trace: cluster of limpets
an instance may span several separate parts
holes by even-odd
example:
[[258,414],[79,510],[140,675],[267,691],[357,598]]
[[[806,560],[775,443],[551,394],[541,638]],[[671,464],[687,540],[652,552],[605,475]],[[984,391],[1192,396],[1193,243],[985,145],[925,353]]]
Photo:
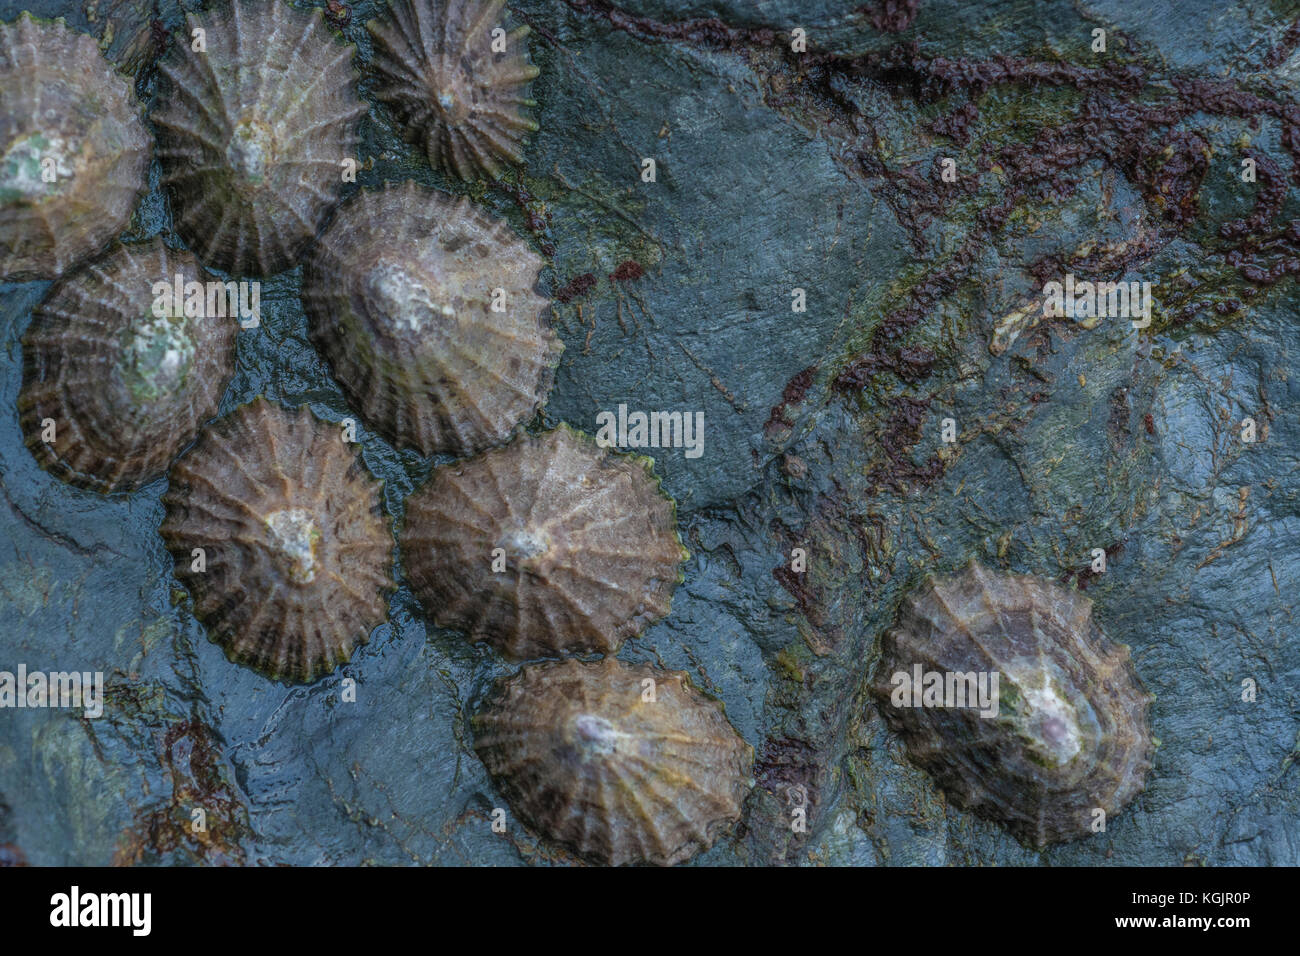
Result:
[[[674,509],[644,458],[612,452],[566,425],[536,434],[522,430],[545,403],[563,347],[545,317],[549,303],[534,290],[543,261],[504,225],[470,202],[410,183],[359,192],[343,203],[340,163],[355,153],[363,113],[351,48],[311,12],[277,0],[235,0],[219,13],[189,15],[187,36],[160,62],[154,148],[183,249],[155,240],[118,244],[146,184],[151,142],[130,88],[87,37],[25,14],[0,30],[0,279],[55,279],[26,332],[19,410],[24,438],[40,465],[67,482],[107,494],[130,491],[167,474],[161,536],[209,634],[237,662],[278,680],[308,682],[334,670],[386,619],[394,582],[394,532],[382,509],[381,486],[335,424],[258,398],[213,421],[235,365],[236,320],[157,290],[220,287],[207,270],[263,277],[303,264],[301,294],[312,338],[359,416],[394,446],[450,456],[409,499],[398,538],[410,585],[432,619],[514,659],[539,659],[497,683],[472,723],[475,749],[521,819],[559,845],[592,862],[677,864],[708,847],[740,817],[754,756],[720,709],[679,673],[622,664],[611,655],[667,611],[685,560]],[[874,692],[910,754],[961,806],[998,821],[1032,847],[1079,837],[1141,792],[1152,754],[1148,701],[1125,647],[1111,643],[1092,620],[1088,598],[1045,580],[990,573],[973,564],[955,578],[928,580],[904,604],[896,627],[884,636]],[[526,28],[505,29],[503,0],[394,0],[371,24],[375,93],[437,166],[460,178],[492,177],[517,160],[532,122]],[[917,671],[1000,676],[995,717],[970,708],[898,706],[894,676]]]
[[[473,204],[409,182],[343,196],[342,161],[355,156],[363,113],[353,48],[328,28],[320,13],[276,0],[236,0],[188,18],[185,32],[158,64],[157,98],[148,122],[181,249],[163,242],[117,243],[146,187],[151,139],[130,87],[105,61],[90,38],[26,15],[0,29],[0,146],[0,278],[55,280],[25,335],[20,414],[24,438],[40,465],[65,481],[106,494],[127,492],[167,475],[161,535],[201,622],[231,660],[285,682],[310,682],[342,665],[386,618],[395,581],[393,528],[383,512],[381,486],[336,424],[259,398],[213,420],[235,367],[237,320],[212,272],[263,278],[303,264],[301,295],[313,340],[359,417],[395,446],[454,457],[411,496],[400,541],[411,584],[432,619],[517,660],[600,652],[604,659],[533,662],[498,684],[474,724],[476,750],[522,819],[556,843],[591,861],[677,863],[706,848],[739,817],[754,755],[715,704],[679,673],[624,665],[608,655],[667,612],[685,560],[674,509],[645,459],[613,452],[566,426],[535,434],[521,431],[545,403],[563,346],[547,322],[548,301],[534,290],[544,262],[504,224]],[[504,0],[393,0],[371,23],[375,93],[434,164],[462,180],[494,176],[521,158],[525,136],[534,130],[525,26],[506,30]]]

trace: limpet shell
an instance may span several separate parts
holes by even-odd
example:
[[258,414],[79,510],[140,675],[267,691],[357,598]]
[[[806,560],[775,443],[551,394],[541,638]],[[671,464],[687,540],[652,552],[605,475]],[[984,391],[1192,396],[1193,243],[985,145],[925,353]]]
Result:
[[669,612],[672,591],[682,578],[681,565],[688,555],[677,533],[674,502],[663,494],[645,459],[614,453],[566,426],[538,435],[521,435],[506,446],[467,460],[435,468],[427,484],[409,497],[400,543],[412,589],[438,625],[464,630],[472,641],[485,640],[504,653],[523,658],[562,652],[616,651],[624,640]]
[[397,446],[413,446],[422,453],[470,454],[503,441],[544,404],[563,346],[542,315],[548,302],[532,290],[543,261],[502,223],[490,218],[469,202],[409,182],[357,194],[341,208],[305,263],[301,293],[312,337],[347,396],[368,423]]
[[[235,0],[224,13],[187,16],[188,32],[159,64],[159,95],[153,116],[164,180],[173,204],[176,230],[205,264],[233,273],[266,276],[291,267],[319,229],[343,189],[344,161],[355,157],[358,143],[357,122],[366,109],[357,92],[351,61],[355,47],[336,39],[323,22],[322,9],[300,10],[278,0]],[[206,51],[194,50],[193,30],[202,29]]]
[[79,262],[95,254],[127,227],[138,199],[145,191],[151,146],[128,81],[115,73],[91,37],[69,30],[63,21],[41,22],[24,13],[12,24],[0,24],[0,280],[54,279]]
[[382,510],[381,483],[366,470],[356,449],[343,441],[341,427],[319,419],[307,408],[290,411],[259,398],[204,428],[195,446],[172,466],[170,486],[162,499],[166,514],[159,531],[175,563],[175,573],[193,595],[195,615],[206,624],[210,638],[224,648],[229,659],[285,682],[309,682],[348,661],[355,646],[368,642],[370,632],[387,618],[387,595],[393,589],[391,532]]
[[498,682],[486,706],[473,719],[474,747],[503,795],[525,824],[556,844],[589,861],[604,864],[649,863],[663,866],[681,863],[710,846],[739,819],[751,779],[753,751],[729,724],[720,706],[694,689],[685,673],[628,665],[609,657],[596,662],[570,660],[532,665]]
[[[1092,618],[1092,601],[1081,593],[1037,577],[994,573],[973,562],[955,578],[931,578],[903,603],[896,626],[885,634],[873,691],[890,725],[901,734],[911,760],[928,772],[957,805],[1002,824],[1024,844],[1037,848],[1089,835],[1099,808],[1108,820],[1142,791],[1154,748],[1146,717],[1150,699],[1131,665],[1129,647],[1111,642]],[[915,675],[918,664],[922,674],[998,674],[997,716],[982,717],[976,707],[918,706],[893,680],[895,674]]]
[[[23,439],[40,465],[67,482],[101,492],[129,491],[161,476],[174,456],[193,440],[201,424],[216,415],[226,385],[233,374],[238,317],[188,317],[168,299],[155,299],[155,283],[204,282],[208,278],[188,252],[168,249],[158,238],[145,243],[118,246],[102,258],[57,282],[37,307],[23,341],[23,385],[18,402]],[[46,444],[47,426],[53,426],[54,441]]]
[[528,86],[539,70],[529,62],[525,39],[530,30],[526,25],[504,32],[505,0],[391,0],[386,12],[366,25],[373,38],[375,54],[371,66],[378,76],[376,96],[392,108],[411,139],[422,143],[431,164],[465,180],[498,177],[507,163],[520,163],[525,137],[539,128],[527,109],[535,104],[527,95]]

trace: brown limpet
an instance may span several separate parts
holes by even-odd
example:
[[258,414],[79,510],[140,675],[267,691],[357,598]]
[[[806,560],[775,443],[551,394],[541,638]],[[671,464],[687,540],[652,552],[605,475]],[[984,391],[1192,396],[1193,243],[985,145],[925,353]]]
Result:
[[696,690],[685,673],[626,665],[611,657],[593,663],[571,660],[531,665],[497,683],[488,702],[473,719],[474,747],[506,800],[527,826],[588,861],[603,864],[678,864],[709,847],[739,819],[751,781],[753,750],[732,728],[719,705]]
[[[1154,748],[1146,713],[1151,698],[1134,672],[1128,647],[1111,642],[1092,618],[1092,600],[1051,580],[990,572],[974,561],[952,578],[931,578],[903,603],[896,626],[885,634],[873,692],[891,726],[901,734],[912,762],[927,770],[957,805],[1002,824],[1024,844],[1036,848],[1089,835],[1101,809],[1107,820],[1142,791]],[[929,674],[939,674],[945,687],[949,675],[961,676],[965,706],[942,697]],[[970,701],[970,675],[977,679],[986,676],[991,706],[985,716]],[[919,673],[935,694],[929,698],[911,693]],[[991,674],[998,674],[997,697],[993,699]]]
[[14,23],[0,25],[0,280],[52,279],[98,251],[127,227],[138,199],[145,191],[151,146],[128,81],[115,73],[91,37],[69,30],[62,19],[43,23],[24,11]]
[[301,294],[312,338],[350,400],[368,424],[397,446],[413,446],[426,455],[439,452],[466,455],[502,442],[545,403],[563,346],[545,319],[546,300],[533,290],[543,260],[501,222],[488,217],[471,203],[410,182],[356,194],[341,208],[304,265]]
[[238,316],[185,315],[184,299],[154,295],[160,282],[172,290],[178,275],[183,284],[209,280],[192,255],[182,250],[170,250],[157,238],[145,243],[118,246],[102,258],[55,283],[36,309],[23,341],[23,384],[18,401],[22,437],[42,468],[72,484],[105,493],[132,490],[161,476],[174,456],[194,439],[201,424],[215,416],[225,387],[233,374]]
[[[341,195],[346,161],[357,155],[359,117],[366,111],[356,89],[356,74],[351,65],[354,47],[335,38],[324,23],[322,9],[300,10],[278,0],[235,0],[224,13],[187,15],[187,34],[159,64],[158,104],[153,113],[163,177],[173,205],[176,230],[204,263],[231,273],[268,276],[293,266]],[[191,36],[202,28],[206,51],[196,51]]]
[[681,563],[689,556],[677,534],[675,504],[661,490],[650,459],[616,453],[597,445],[594,440],[563,425],[541,435],[521,435],[505,447],[434,469],[427,484],[410,495],[400,539],[408,576],[415,594],[438,625],[463,630],[472,641],[485,640],[497,649],[520,659],[563,652],[616,651],[623,641],[668,613],[674,588],[682,579]]
[[366,25],[373,38],[375,52],[371,66],[379,78],[375,95],[392,108],[403,125],[407,138],[422,143],[432,166],[445,169],[464,180],[499,177],[506,163],[522,163],[524,140],[539,128],[528,112],[536,103],[527,96],[527,88],[539,71],[529,60],[525,40],[530,30],[526,25],[507,32],[504,25],[505,0],[391,0],[386,11]]
[[[285,682],[308,682],[348,661],[355,646],[366,643],[372,630],[387,618],[387,596],[393,589],[391,532],[382,508],[381,483],[368,472],[355,448],[344,442],[340,426],[321,420],[305,407],[292,412],[259,397],[205,428],[194,447],[174,464],[163,502],[166,514],[159,531],[175,562],[175,573],[193,595],[195,613],[231,660]],[[202,569],[197,568],[195,549],[201,549]]]

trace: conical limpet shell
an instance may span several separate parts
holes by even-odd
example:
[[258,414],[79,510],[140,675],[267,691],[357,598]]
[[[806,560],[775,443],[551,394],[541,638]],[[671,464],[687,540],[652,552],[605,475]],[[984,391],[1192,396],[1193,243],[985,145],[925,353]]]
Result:
[[387,618],[387,594],[393,589],[391,532],[382,510],[381,483],[367,471],[354,447],[343,442],[339,426],[318,419],[308,408],[289,411],[259,398],[205,428],[194,448],[175,463],[163,502],[166,512],[160,531],[175,562],[175,572],[194,597],[194,612],[230,659],[279,680],[308,682],[348,661],[355,645],[367,643],[371,630]]
[[[1078,592],[1039,578],[991,573],[974,562],[951,579],[931,579],[904,602],[896,626],[885,634],[873,690],[887,719],[902,736],[912,761],[927,770],[959,806],[1004,824],[1020,841],[1035,848],[1088,835],[1100,809],[1108,819],[1141,792],[1154,748],[1145,713],[1151,699],[1134,672],[1127,646],[1111,643],[1091,617],[1092,601]],[[956,699],[920,706],[911,691],[919,667],[921,675],[998,675],[997,716],[982,716],[976,706],[952,706]]]
[[201,424],[216,415],[224,389],[233,373],[238,316],[186,317],[183,302],[155,295],[155,285],[206,281],[206,276],[188,252],[168,249],[159,239],[120,247],[55,284],[35,311],[23,341],[24,381],[18,400],[23,438],[42,467],[72,484],[104,492],[130,490],[161,476],[174,456],[194,439]]
[[529,61],[525,41],[530,28],[523,26],[506,33],[504,25],[505,0],[392,0],[385,14],[367,24],[376,48],[371,66],[379,76],[376,95],[392,108],[406,129],[408,138],[422,142],[431,164],[465,179],[498,177],[505,163],[520,163],[524,139],[539,128],[527,111],[535,103],[527,97],[527,86],[539,72]]
[[[365,112],[350,63],[355,48],[334,38],[323,22],[321,9],[298,10],[279,0],[235,0],[224,15],[187,15],[188,33],[159,64],[159,105],[153,113],[163,177],[173,203],[176,230],[205,264],[236,274],[270,275],[292,266],[339,197],[343,185],[344,161],[356,157],[358,118]],[[193,30],[202,30],[206,51],[194,50]]]
[[680,564],[687,556],[676,530],[675,506],[649,471],[649,461],[608,451],[587,437],[564,426],[538,436],[522,435],[506,446],[434,470],[428,483],[410,497],[400,543],[413,589],[437,624],[466,631],[472,641],[484,640],[514,657],[531,657],[565,651],[615,651],[624,640],[668,613],[673,589],[682,578]]
[[454,200],[437,191],[410,183],[357,194],[340,209],[303,268],[302,297],[313,339],[351,401],[369,424],[398,446],[414,446],[426,455],[438,452],[469,454],[503,441],[544,404],[563,347],[542,314],[548,302],[532,290],[543,261],[502,223],[491,219],[466,199]]
[[139,196],[144,193],[151,146],[128,82],[113,72],[92,38],[69,30],[62,21],[39,22],[25,12],[13,24],[0,24],[0,280],[54,278],[78,262],[98,252],[127,226]]
[[686,674],[624,664],[607,657],[594,663],[571,660],[532,665],[497,683],[490,700],[473,721],[474,747],[503,794],[524,823],[555,843],[592,862],[617,865],[629,863],[677,864],[712,845],[740,816],[750,781],[753,751],[730,725],[719,706],[692,687]]

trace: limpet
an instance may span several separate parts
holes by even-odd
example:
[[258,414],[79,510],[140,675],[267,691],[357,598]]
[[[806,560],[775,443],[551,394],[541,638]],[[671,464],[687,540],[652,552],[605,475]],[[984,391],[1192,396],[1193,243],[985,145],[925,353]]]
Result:
[[128,81],[115,73],[91,37],[69,30],[63,20],[40,22],[24,11],[14,23],[0,25],[0,280],[54,279],[79,262],[95,254],[127,227],[139,197],[145,192],[151,145]]
[[319,419],[306,407],[292,412],[259,397],[203,429],[195,446],[173,465],[163,503],[166,512],[159,532],[175,562],[175,573],[193,595],[195,613],[231,660],[285,682],[309,682],[348,661],[351,654],[387,616],[387,595],[393,590],[391,530],[382,510],[381,483],[368,472],[354,447],[343,442],[340,426]]
[[751,781],[753,750],[733,729],[719,706],[694,688],[685,673],[624,664],[611,657],[593,663],[571,660],[531,665],[497,683],[486,706],[473,718],[474,747],[506,799],[525,824],[554,843],[591,862],[616,865],[632,863],[678,864],[709,847],[739,819]]
[[[1025,844],[1036,848],[1089,835],[1101,809],[1108,818],[1129,803],[1143,788],[1154,748],[1147,721],[1148,695],[1134,671],[1128,646],[1112,643],[1092,618],[1092,601],[1081,593],[1037,577],[994,573],[973,562],[953,578],[931,578],[905,600],[895,626],[884,635],[873,691],[890,725],[901,734],[911,760],[928,772],[957,805],[1001,824]],[[989,707],[983,711],[969,698],[981,675],[985,675]],[[954,694],[961,677],[965,706]],[[951,674],[954,695],[943,696]],[[918,678],[932,693],[927,697],[917,685]]]
[[530,28],[523,26],[507,32],[503,23],[505,0],[392,0],[384,13],[366,25],[373,38],[375,53],[371,66],[378,76],[376,95],[394,110],[408,138],[421,142],[433,167],[446,169],[463,180],[498,177],[507,163],[520,163],[523,158],[522,147],[526,136],[539,128],[529,113],[528,85],[539,73],[529,60],[525,40]]
[[[188,32],[159,64],[158,104],[153,113],[164,183],[172,200],[176,230],[205,264],[231,273],[267,276],[293,266],[341,195],[347,160],[356,161],[358,119],[364,112],[351,62],[355,47],[337,40],[324,23],[322,9],[300,10],[278,0],[235,0],[224,13],[187,15]],[[198,49],[195,31],[201,31],[203,49]]]
[[504,653],[523,658],[561,652],[616,651],[624,640],[668,613],[673,590],[682,577],[681,564],[688,555],[678,536],[674,503],[662,492],[645,459],[613,452],[566,426],[538,435],[522,435],[507,445],[474,458],[435,468],[427,484],[410,496],[400,543],[412,589],[438,625],[464,630],[473,641],[485,640]]
[[155,295],[160,283],[173,290],[178,276],[183,286],[209,279],[189,252],[169,249],[157,238],[148,242],[120,246],[56,283],[37,307],[23,341],[23,383],[18,402],[23,438],[40,465],[67,482],[102,492],[130,491],[163,475],[173,457],[193,440],[201,424],[215,416],[223,393],[234,371],[238,315],[186,316],[183,297]]
[[533,289],[543,260],[501,223],[468,202],[410,182],[359,193],[341,208],[305,263],[301,293],[311,336],[350,400],[366,422],[399,447],[413,446],[422,453],[470,454],[504,441],[545,403],[563,346],[543,315],[549,303]]

